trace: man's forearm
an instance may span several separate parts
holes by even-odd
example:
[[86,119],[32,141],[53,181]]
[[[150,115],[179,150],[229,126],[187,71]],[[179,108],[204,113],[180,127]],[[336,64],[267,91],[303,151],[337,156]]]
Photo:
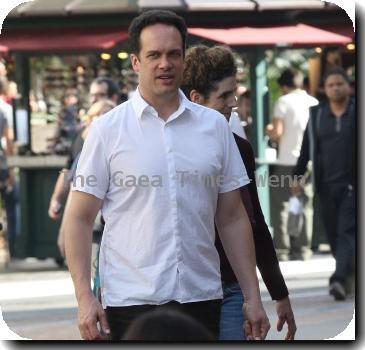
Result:
[[65,226],[65,249],[67,262],[75,288],[75,292],[78,302],[83,295],[91,293],[91,257],[92,235],[92,223],[77,218],[69,209],[65,214],[66,219]]
[[65,201],[70,189],[70,183],[66,181],[65,176],[67,175],[65,175],[68,170],[66,169],[62,169],[57,179],[55,187],[52,196],[51,195],[51,200],[55,200],[59,202],[61,202]]

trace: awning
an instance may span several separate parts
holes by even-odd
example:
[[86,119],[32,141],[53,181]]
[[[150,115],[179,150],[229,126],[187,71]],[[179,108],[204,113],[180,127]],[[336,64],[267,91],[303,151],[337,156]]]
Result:
[[88,28],[43,28],[21,29],[8,30],[3,28],[0,38],[0,45],[8,47],[9,51],[45,51],[84,50],[97,49],[104,50],[112,48],[118,43],[127,39],[128,35],[126,29],[122,29],[118,27]]
[[330,31],[303,24],[296,25],[263,27],[244,27],[224,29],[192,28],[188,29],[190,34],[228,45],[234,46],[255,45],[320,45],[324,44],[343,45],[352,42],[352,37],[335,33]]

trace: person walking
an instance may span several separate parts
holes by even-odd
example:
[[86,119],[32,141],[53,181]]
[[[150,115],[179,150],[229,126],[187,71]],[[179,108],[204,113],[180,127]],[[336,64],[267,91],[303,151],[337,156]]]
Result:
[[[276,303],[276,309],[278,317],[278,332],[286,322],[288,329],[285,339],[294,340],[296,329],[296,324],[289,297],[289,293],[280,269],[271,237],[262,212],[258,196],[255,178],[255,160],[253,150],[249,142],[235,133],[231,128],[250,180],[248,185],[240,188],[241,197],[249,216],[253,231],[256,256],[256,263],[272,298]],[[232,51],[228,47],[220,46],[208,47],[203,45],[199,45],[189,48],[185,60],[182,88],[187,97],[194,102],[214,109],[223,114],[228,122],[232,117],[232,110],[236,105],[236,73],[237,69]],[[220,340],[245,340],[245,335],[241,326],[244,321],[244,316],[242,312],[242,307],[244,300],[240,286],[224,251],[221,241],[216,235],[216,245],[220,256],[223,291],[224,296],[221,310],[220,329]]]
[[311,255],[312,220],[313,214],[312,204],[313,192],[311,189],[311,184],[307,183],[304,190],[297,196],[303,207],[302,223],[297,229],[288,230],[289,222],[290,201],[291,193],[290,188],[291,182],[284,179],[291,179],[291,174],[298,157],[305,127],[309,117],[309,108],[319,103],[317,100],[302,89],[303,81],[303,76],[301,72],[292,69],[288,69],[283,72],[278,80],[279,85],[283,93],[274,106],[274,117],[272,123],[267,126],[266,131],[270,139],[278,143],[278,154],[277,163],[273,167],[272,175],[281,180],[279,186],[274,186],[270,187],[272,201],[271,205],[272,213],[272,222],[274,230],[273,237],[274,244],[279,260],[284,261],[291,259],[294,260],[307,260]]
[[[61,217],[63,212],[62,207],[65,202],[69,192],[70,187],[68,182],[64,178],[64,174],[66,174],[71,167],[76,157],[81,151],[84,140],[82,136],[84,130],[82,129],[78,134],[70,149],[69,156],[66,167],[61,170],[56,182],[55,187],[51,196],[48,211],[48,216],[54,220],[59,220]],[[95,78],[90,85],[89,92],[89,99],[90,107],[95,103],[102,100],[109,99],[115,103],[117,103],[119,97],[118,88],[115,82],[109,78],[103,77]]]
[[[356,123],[355,108],[355,100],[350,97],[351,92],[349,80],[343,68],[334,68],[326,73],[324,80],[324,91],[328,100],[310,109],[310,118],[306,127],[299,157],[296,165],[293,170],[293,176],[297,177],[304,174],[309,160],[313,162],[313,179],[315,190],[319,198],[323,222],[332,253],[336,261],[336,268],[329,280],[329,293],[337,300],[344,300],[346,296],[345,282],[353,273],[355,265],[356,189],[356,141],[355,132]],[[292,189],[293,195],[301,191],[301,182],[296,182]]]
[[[16,176],[13,168],[7,165],[7,156],[10,156],[14,154],[13,132],[12,123],[12,114],[13,110],[12,107],[5,102],[4,98],[6,91],[7,83],[7,79],[3,77],[0,77],[0,139],[5,142],[0,142],[0,193],[5,206],[7,225],[7,232],[8,246],[10,258],[15,257],[15,247],[17,232],[17,204],[18,200],[17,195]],[[4,144],[6,148],[2,148]]]
[[[132,98],[93,122],[79,159],[76,177],[78,181],[73,188],[66,225],[66,255],[77,298],[79,327],[83,339],[105,339],[105,333],[110,335],[112,340],[120,340],[129,324],[142,313],[169,303],[201,322],[218,338],[220,308],[222,295],[218,254],[214,245],[214,218],[217,225],[221,239],[245,294],[246,332],[250,339],[264,339],[270,326],[261,301],[255,267],[255,257],[251,227],[237,189],[248,183],[246,172],[228,125],[218,112],[191,103],[179,89],[182,78],[187,28],[183,19],[171,11],[145,11],[133,20],[129,28],[132,67],[139,75],[139,85]],[[100,254],[101,305],[90,290],[90,256],[92,224],[101,206],[105,224]],[[213,178],[213,184],[204,182]]]

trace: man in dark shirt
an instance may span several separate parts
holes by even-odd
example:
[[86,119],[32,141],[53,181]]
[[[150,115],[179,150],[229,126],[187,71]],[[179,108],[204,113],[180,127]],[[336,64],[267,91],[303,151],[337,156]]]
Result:
[[[255,179],[255,160],[253,150],[248,141],[234,134],[235,140],[250,180],[249,184],[240,188],[241,198],[248,214],[253,231],[253,236],[255,245],[256,263],[272,299],[276,301],[276,310],[278,317],[277,330],[281,331],[285,322],[288,326],[285,340],[293,340],[296,332],[296,325],[286,285],[282,275],[270,233],[265,221],[259,201]],[[210,47],[199,45],[189,49],[185,58],[185,65],[182,89],[188,98],[192,101],[214,109],[223,114],[228,121],[233,113],[232,108],[236,106],[235,92],[236,88],[236,66],[232,52],[229,48],[221,46]],[[220,331],[220,340],[245,340],[245,335],[241,326],[243,320],[242,307],[244,300],[237,278],[225,253],[218,235],[216,233],[216,245],[220,258],[220,266],[224,297],[221,310]]]
[[[328,72],[324,79],[324,88],[328,101],[312,108],[310,118],[304,136],[300,156],[292,175],[304,175],[308,161],[312,159],[315,189],[320,201],[323,221],[333,255],[336,261],[336,269],[330,280],[329,292],[337,300],[344,300],[346,296],[345,285],[345,280],[352,272],[354,268],[355,242],[355,176],[356,154],[355,131],[355,102],[350,97],[350,85],[346,73],[339,67]],[[300,184],[296,183],[292,190],[294,194],[300,192]]]

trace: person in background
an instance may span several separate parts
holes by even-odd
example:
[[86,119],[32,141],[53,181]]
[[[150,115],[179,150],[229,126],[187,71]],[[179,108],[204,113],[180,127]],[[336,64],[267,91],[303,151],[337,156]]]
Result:
[[[79,157],[82,149],[83,144],[86,138],[91,124],[94,119],[106,113],[115,107],[115,103],[111,100],[106,99],[102,99],[91,106],[86,115],[86,124],[79,134],[77,143],[79,144],[80,152],[72,157],[74,158],[69,170],[64,174],[67,182],[70,187],[74,178],[75,174]],[[66,214],[64,214],[59,232],[58,239],[57,243],[62,256],[65,257],[64,242],[64,234],[65,220]],[[102,231],[101,229],[100,235],[93,239],[94,243],[100,244]],[[64,213],[66,213],[69,201],[67,196]],[[94,229],[94,235],[97,235],[98,233]]]
[[273,175],[280,179],[279,186],[271,186],[272,221],[274,232],[273,239],[279,261],[285,261],[290,259],[295,260],[303,260],[308,259],[311,255],[312,219],[313,215],[312,202],[313,194],[309,183],[299,197],[300,202],[304,209],[299,228],[288,230],[289,206],[289,202],[291,195],[290,187],[291,183],[291,174],[299,155],[303,135],[309,116],[309,108],[319,103],[317,100],[302,89],[303,79],[304,78],[301,72],[291,69],[286,69],[281,75],[278,81],[281,90],[283,94],[277,101],[274,107],[272,123],[267,125],[266,132],[270,139],[278,144],[278,151],[277,164],[273,166]]
[[[93,293],[100,301],[101,299],[99,267],[99,257],[100,245],[104,228],[104,222],[102,218],[101,212],[99,212],[95,220],[93,228],[92,251],[92,257],[91,259],[92,263],[91,274],[93,281]],[[79,134],[79,143],[81,148],[87,136],[91,124],[94,119],[108,112],[116,106],[114,102],[106,99],[102,99],[91,106],[86,115],[86,124]],[[69,202],[70,195],[68,195],[66,201],[64,213],[59,231],[57,242],[58,247],[62,256],[65,257],[65,229],[66,225],[65,221],[67,217],[67,211],[69,206]],[[76,155],[70,169],[65,176],[66,176],[66,180],[69,184],[70,187],[74,180],[77,166],[81,151]]]
[[57,123],[57,129],[55,138],[57,140],[54,146],[54,152],[60,154],[67,153],[76,137],[79,130],[79,126],[78,115],[79,113],[77,91],[73,90],[68,90],[65,94],[63,98],[63,105],[59,113]]
[[[216,221],[221,239],[245,293],[246,330],[251,340],[265,339],[269,328],[269,323],[261,302],[255,266],[255,255],[250,224],[240,198],[238,188],[248,183],[246,172],[228,125],[217,111],[191,103],[179,89],[182,78],[187,30],[184,20],[171,11],[151,10],[142,13],[132,21],[129,30],[132,68],[139,73],[139,85],[132,98],[96,120],[91,127],[80,157],[76,177],[87,179],[91,176],[97,181],[75,183],[73,187],[66,225],[66,257],[74,284],[78,307],[79,330],[83,339],[105,339],[109,333],[112,340],[120,340],[129,324],[142,313],[171,304],[196,319],[218,336],[220,308],[222,293],[219,268],[219,258],[214,245],[214,220]],[[90,286],[90,260],[92,227],[96,214],[102,208],[105,225],[100,254],[100,267],[102,306],[92,293]],[[216,184],[205,184],[204,179],[217,179]]]
[[[223,114],[227,121],[232,117],[232,110],[236,105],[236,66],[232,52],[228,47],[220,46],[210,47],[199,45],[189,49],[186,56],[182,87],[183,91],[190,100],[201,105],[212,108]],[[241,196],[243,202],[249,215],[254,237],[257,265],[273,300],[276,300],[276,307],[278,318],[278,330],[281,330],[286,321],[288,329],[285,339],[293,340],[296,332],[296,326],[287,288],[279,267],[270,233],[264,219],[258,197],[255,179],[255,161],[252,147],[248,141],[235,134],[234,138],[239,150],[250,180],[250,184],[240,188]],[[241,325],[243,321],[242,305],[244,301],[243,295],[234,273],[224,251],[218,235],[216,235],[216,245],[220,256],[222,280],[224,296],[221,312],[220,327],[220,340],[244,340],[245,336]]]
[[3,99],[6,93],[7,81],[4,77],[0,77],[0,157],[0,193],[5,205],[5,208],[7,220],[7,228],[8,246],[10,257],[14,257],[15,250],[15,243],[17,232],[16,207],[17,201],[15,175],[14,169],[8,167],[6,157],[12,155],[14,151],[13,140],[13,135],[12,128],[9,124],[9,120],[12,120],[12,109],[10,105],[11,117],[10,119],[8,106]]
[[[54,191],[51,196],[48,212],[49,217],[54,220],[60,219],[62,215],[62,206],[66,199],[69,192],[70,187],[66,180],[64,182],[64,174],[70,169],[75,158],[80,153],[83,144],[82,131],[80,132],[76,138],[71,147],[67,164],[67,166],[61,170],[55,185]],[[119,101],[119,92],[117,84],[109,78],[103,77],[97,77],[91,84],[89,90],[89,100],[90,106],[96,102],[101,100],[108,99],[112,100],[116,105]]]
[[[3,97],[4,101],[10,105],[12,105],[12,101],[14,97],[15,98],[19,96],[18,90],[16,82],[9,79],[8,75],[8,71],[4,60],[0,59],[0,78],[5,78],[7,82],[7,84]],[[9,122],[9,126],[12,125]]]
[[11,139],[14,140],[13,121],[13,109],[12,105],[8,102],[7,95],[7,91],[9,82],[6,77],[0,76],[0,108],[4,114],[5,117],[7,121],[7,123],[9,130],[9,134]]
[[[299,157],[292,173],[296,177],[304,174],[308,163],[311,159],[313,166],[313,177],[314,187],[320,201],[323,222],[332,253],[336,261],[336,268],[329,280],[329,293],[337,300],[344,300],[347,294],[346,285],[346,280],[353,278],[355,266],[356,205],[356,129],[355,100],[350,97],[350,85],[346,72],[341,68],[335,68],[327,72],[324,78],[324,90],[328,100],[310,109],[310,117],[304,135]],[[294,195],[303,191],[301,182],[296,182],[292,189]]]

